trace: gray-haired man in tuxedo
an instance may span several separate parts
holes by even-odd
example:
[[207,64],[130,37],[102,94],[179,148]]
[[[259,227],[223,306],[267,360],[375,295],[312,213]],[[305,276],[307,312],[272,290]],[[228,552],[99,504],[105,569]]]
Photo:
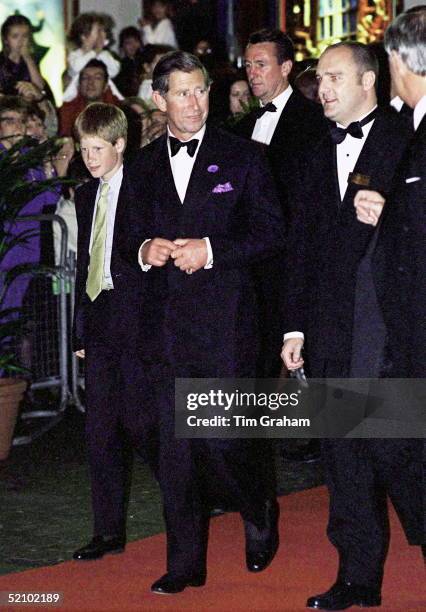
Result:
[[283,249],[282,215],[270,173],[256,143],[247,143],[228,133],[206,127],[209,99],[209,78],[199,59],[192,55],[178,51],[165,55],[156,66],[153,76],[153,98],[159,108],[168,115],[168,132],[141,150],[134,163],[133,184],[138,197],[129,211],[126,257],[143,269],[144,296],[141,307],[143,332],[143,358],[159,416],[159,464],[157,475],[163,495],[168,547],[167,556],[167,574],[151,585],[154,593],[177,593],[189,586],[202,586],[206,579],[206,558],[209,497],[219,494],[238,508],[244,520],[246,536],[246,558],[248,571],[262,571],[272,561],[278,546],[278,506],[275,498],[273,459],[259,451],[259,442],[254,440],[196,439],[176,439],[174,429],[174,378],[254,377],[257,350],[256,305],[252,269],[254,263]]

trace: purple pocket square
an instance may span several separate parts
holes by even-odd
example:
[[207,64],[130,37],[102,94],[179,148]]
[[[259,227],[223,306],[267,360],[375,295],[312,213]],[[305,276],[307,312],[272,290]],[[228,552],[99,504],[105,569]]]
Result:
[[224,193],[228,192],[233,191],[233,188],[231,183],[229,182],[223,184],[219,184],[213,188],[212,193]]

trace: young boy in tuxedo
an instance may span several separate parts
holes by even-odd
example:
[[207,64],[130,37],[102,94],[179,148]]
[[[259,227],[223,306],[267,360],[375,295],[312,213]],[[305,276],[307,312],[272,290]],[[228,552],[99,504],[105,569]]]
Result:
[[75,560],[92,560],[100,558],[105,554],[123,552],[125,544],[126,493],[128,489],[130,446],[138,444],[143,449],[144,438],[150,429],[149,409],[139,410],[142,380],[142,370],[138,358],[139,327],[141,294],[141,273],[132,269],[120,256],[118,245],[124,239],[123,222],[132,194],[123,160],[127,136],[127,120],[120,108],[109,104],[92,103],[77,117],[75,129],[83,160],[93,179],[76,190],[75,200],[78,228],[77,267],[73,332],[73,349],[79,357],[85,359],[86,419],[86,433],[91,481],[94,528],[92,540],[73,554]]

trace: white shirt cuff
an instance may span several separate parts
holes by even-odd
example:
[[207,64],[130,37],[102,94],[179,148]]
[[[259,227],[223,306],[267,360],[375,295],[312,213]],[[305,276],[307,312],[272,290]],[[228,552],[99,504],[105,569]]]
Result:
[[213,254],[210,239],[207,237],[202,238],[205,240],[207,248],[207,262],[204,267],[204,269],[211,269],[213,266]]
[[304,335],[302,332],[294,331],[295,332],[291,332],[284,334],[283,339],[283,341],[286,341],[287,339],[294,338],[299,338],[303,340],[304,340]]
[[139,249],[138,254],[138,262],[143,272],[146,272],[150,270],[152,266],[149,264],[144,264],[142,258],[142,250],[143,246],[151,239],[146,239],[142,244]]

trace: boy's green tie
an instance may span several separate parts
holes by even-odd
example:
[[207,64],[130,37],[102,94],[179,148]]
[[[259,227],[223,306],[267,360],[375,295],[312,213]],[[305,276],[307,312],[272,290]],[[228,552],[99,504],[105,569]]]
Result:
[[101,193],[96,208],[96,213],[93,231],[93,236],[91,253],[86,286],[86,293],[93,302],[101,292],[104,278],[104,266],[107,228],[107,209],[109,184],[105,181],[101,187]]

